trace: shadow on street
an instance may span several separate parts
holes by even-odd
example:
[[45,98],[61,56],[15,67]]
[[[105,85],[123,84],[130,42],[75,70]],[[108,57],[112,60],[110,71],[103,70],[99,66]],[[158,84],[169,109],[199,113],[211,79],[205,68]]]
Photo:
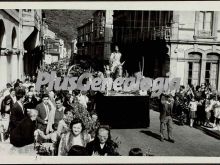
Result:
[[140,132],[152,137],[156,139],[160,140],[161,136],[160,138],[160,135],[155,133],[151,131],[141,130]]
[[207,135],[219,140],[220,138],[220,136],[217,136],[215,132],[212,131],[207,129],[200,126],[195,126],[195,128],[200,130]]

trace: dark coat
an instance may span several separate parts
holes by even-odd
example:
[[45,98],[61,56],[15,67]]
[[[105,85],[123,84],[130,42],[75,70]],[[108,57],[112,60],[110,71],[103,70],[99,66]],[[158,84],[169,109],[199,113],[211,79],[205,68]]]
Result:
[[34,96],[30,99],[32,100],[30,102],[28,98],[26,98],[24,102],[26,103],[24,103],[24,107],[27,111],[27,109],[34,109],[36,106],[38,101],[37,100]]
[[[43,102],[42,102],[36,106],[36,108],[38,111],[38,115],[37,119],[38,123],[42,123],[43,124],[46,117],[46,109],[44,105],[43,106]],[[49,109],[50,110],[51,110],[50,106]]]
[[[38,122],[37,126],[38,124],[38,129],[39,129],[45,132],[46,130],[47,124],[45,124],[46,113],[46,109],[44,105],[43,106],[43,102],[42,102],[36,106],[36,108],[38,111],[37,124]],[[49,110],[50,112],[51,108],[49,105]]]
[[10,121],[9,125],[10,129],[10,131],[17,127],[20,122],[27,116],[27,113],[24,109],[24,112],[23,112],[21,107],[18,102],[16,102],[11,110]]
[[[163,122],[166,116],[169,116],[173,117],[172,116],[172,114],[173,106],[174,102],[172,102],[171,101],[170,106],[171,107],[166,103],[167,99],[164,95],[162,95],[160,101],[160,109],[159,107],[160,111],[160,121]],[[168,110],[169,112],[169,108],[171,108],[170,109],[170,114],[168,115],[167,112]]]
[[104,149],[101,149],[100,144],[98,141],[99,140],[94,140],[87,144],[86,148],[90,156],[91,154],[92,156],[93,152],[97,152],[99,155],[104,156],[104,155],[111,156],[115,156],[119,155],[116,151],[115,149],[117,148],[115,143],[114,142],[110,140],[106,142],[103,148]]
[[22,147],[26,145],[32,144],[34,141],[34,133],[36,126],[36,122],[31,120],[29,117],[25,117],[18,125],[15,129],[13,129],[10,135],[10,143],[17,147]]

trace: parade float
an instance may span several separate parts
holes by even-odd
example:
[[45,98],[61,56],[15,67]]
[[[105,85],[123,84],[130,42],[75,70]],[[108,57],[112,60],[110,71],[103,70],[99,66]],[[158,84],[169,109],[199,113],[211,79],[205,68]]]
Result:
[[91,91],[95,92],[95,103],[96,105],[95,110],[97,111],[101,124],[109,125],[113,128],[144,128],[149,127],[150,123],[149,100],[150,100],[148,91],[151,91],[151,97],[159,97],[163,90],[172,90],[178,87],[180,80],[177,78],[172,79],[160,77],[155,79],[143,76],[143,68],[133,76],[124,75],[120,75],[117,73],[123,73],[115,69],[106,70],[103,72],[99,71],[95,71],[91,68],[87,70],[78,65],[73,65],[68,68],[67,74],[61,77],[57,76],[56,71],[46,72],[40,72],[37,79],[36,86],[36,90],[40,90],[41,85],[48,85],[47,89],[50,91],[53,90],[57,91],[61,90],[66,91],[72,91],[76,90],[83,91]]

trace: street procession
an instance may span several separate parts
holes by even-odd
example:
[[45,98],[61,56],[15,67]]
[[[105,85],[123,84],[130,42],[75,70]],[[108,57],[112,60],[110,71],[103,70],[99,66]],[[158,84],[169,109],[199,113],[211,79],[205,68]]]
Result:
[[0,151],[1,155],[76,156],[219,156],[220,122],[220,31],[218,24],[220,20],[220,12],[212,11],[180,11],[102,10],[70,10],[0,9],[0,16],[0,113]]

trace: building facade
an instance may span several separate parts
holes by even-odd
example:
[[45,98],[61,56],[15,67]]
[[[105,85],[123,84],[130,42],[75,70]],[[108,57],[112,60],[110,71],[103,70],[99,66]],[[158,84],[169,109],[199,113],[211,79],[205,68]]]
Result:
[[83,55],[90,59],[96,63],[94,67],[98,69],[103,69],[103,65],[108,61],[111,54],[111,48],[113,32],[112,30],[113,26],[113,11],[107,10],[98,10],[93,13],[93,18],[91,19],[85,24],[79,27],[78,28],[77,45],[78,53],[79,55]]
[[21,10],[0,10],[0,46],[1,50],[0,59],[0,90],[6,88],[6,83],[10,83],[16,80],[17,78],[22,79],[24,75],[23,68],[23,53],[24,53],[22,41],[22,32],[21,34],[22,26],[22,21],[20,16],[21,14]]
[[10,9],[6,10],[0,10],[0,45],[1,49],[0,62],[0,90],[4,89],[6,83],[12,83],[18,79],[23,80],[26,75],[31,76],[35,74],[41,62],[43,49],[42,49],[40,33],[41,21],[42,17],[41,10],[23,9]]
[[42,38],[43,38],[44,52],[43,63],[46,64],[50,64],[56,62],[61,59],[66,58],[67,54],[66,48],[65,47],[64,40],[57,37],[56,33],[49,29],[49,28],[46,22],[46,17],[43,22],[42,33],[43,33]]
[[204,83],[210,84],[214,89],[220,90],[220,59],[220,41],[220,13],[217,11],[186,11],[188,12],[181,11],[177,12],[173,12],[174,18],[172,26],[173,32],[172,38],[169,45],[170,53],[170,76],[172,77],[177,76],[181,77],[182,84],[186,85],[190,84],[194,85],[198,85]]
[[60,43],[59,39],[46,38],[44,41],[45,47],[45,56],[44,60],[45,64],[50,64],[55,62],[59,62],[58,61],[60,58]]
[[114,11],[113,20],[113,45],[118,45],[120,50],[122,54],[122,60],[120,61],[125,61],[123,68],[130,74],[141,71],[146,76],[154,78],[161,76],[166,76],[166,74],[169,70],[169,60],[167,43],[169,42],[171,33],[171,23],[173,15],[171,11],[132,11],[120,10],[118,11]]
[[41,26],[42,28],[42,10],[28,9],[22,9],[22,13],[21,17],[23,21],[22,22],[22,40],[25,51],[24,56],[24,71],[25,75],[30,75],[28,76],[36,75],[38,68],[41,66],[42,62],[43,54],[42,35]]
[[93,46],[93,28],[94,24],[93,23],[93,19],[89,19],[91,20],[88,20],[88,22],[81,26],[77,28],[78,35],[77,38],[77,51],[79,56],[87,56],[92,57],[93,51],[94,53]]
[[94,56],[96,57],[105,63],[105,62],[109,60],[111,53],[111,48],[113,33],[113,11],[109,10],[97,10],[99,11],[95,11],[93,15],[94,23],[94,41],[95,47]]
[[174,77],[181,77],[181,84],[186,86],[190,84],[195,86],[204,83],[211,84],[213,88],[220,90],[219,55],[220,25],[220,13],[216,11],[137,11],[114,11],[114,20],[113,24],[114,28],[113,39],[113,43],[118,44],[122,52],[122,56],[126,62],[125,68],[132,73],[133,72],[140,71],[144,64],[144,75],[155,78],[160,76],[173,78]]

